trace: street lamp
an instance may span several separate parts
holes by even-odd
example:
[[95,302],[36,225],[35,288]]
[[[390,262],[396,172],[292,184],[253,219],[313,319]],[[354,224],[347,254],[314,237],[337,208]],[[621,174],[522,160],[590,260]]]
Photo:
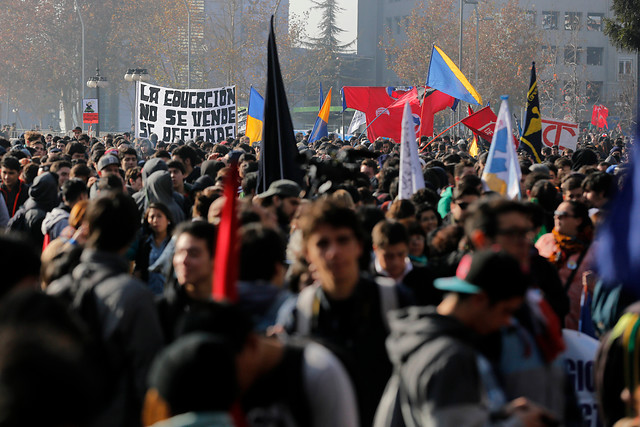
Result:
[[[96,75],[88,78],[90,79],[87,82],[87,87],[96,89],[96,97],[98,101],[98,115],[101,107],[100,104],[99,92],[100,88],[104,88],[108,87],[108,82],[106,77],[100,75],[99,68],[99,62],[96,69]],[[100,128],[100,119],[98,119],[98,123],[96,125],[96,136],[99,136]]]
[[475,64],[475,84],[478,84],[478,63],[479,41],[479,21],[491,21],[495,19],[491,17],[487,17],[480,19],[478,9],[478,5],[476,2],[475,6],[476,22],[476,41]]
[[[84,67],[85,63],[85,29],[82,16],[80,12],[80,8],[78,7],[77,0],[74,0],[74,5],[76,10],[78,14],[81,25],[81,44],[82,54],[81,58],[82,64],[81,83],[82,91],[81,89],[82,98],[80,101],[80,107],[84,99],[84,87],[85,71]],[[85,126],[82,119],[81,124],[82,128]]]
[[[146,82],[149,78],[149,74],[147,69],[135,68],[137,69],[128,69],[124,76],[125,81],[130,82],[139,82],[137,81]],[[137,96],[137,89],[138,85],[136,83],[134,86],[134,105],[132,109],[131,127],[134,131],[135,137],[137,137],[137,129],[134,128],[135,122],[135,115],[137,111],[137,102],[136,104]]]

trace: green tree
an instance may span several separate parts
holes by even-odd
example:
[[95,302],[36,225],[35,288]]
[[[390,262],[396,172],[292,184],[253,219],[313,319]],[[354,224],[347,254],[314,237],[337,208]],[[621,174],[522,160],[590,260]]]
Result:
[[640,50],[640,0],[612,0],[611,9],[614,15],[614,19],[605,19],[605,26],[604,33],[608,35],[613,44],[622,49],[634,51]]

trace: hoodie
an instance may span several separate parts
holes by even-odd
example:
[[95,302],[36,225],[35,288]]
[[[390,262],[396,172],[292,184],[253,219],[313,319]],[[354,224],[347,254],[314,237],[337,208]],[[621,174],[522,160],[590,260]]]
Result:
[[44,235],[49,234],[51,240],[57,239],[64,228],[69,224],[70,208],[63,203],[51,211],[47,213],[42,223],[41,230]]
[[161,170],[153,173],[147,178],[145,186],[142,191],[144,195],[144,206],[143,211],[145,211],[151,203],[162,203],[169,209],[172,215],[173,224],[177,224],[185,220],[185,216],[183,211],[174,198],[174,193],[170,173],[167,171]]
[[394,375],[388,385],[377,412],[374,427],[389,425],[390,418],[399,415],[394,412],[399,387],[406,395],[415,425],[442,426],[483,426],[492,425],[513,426],[520,425],[519,419],[502,417],[501,421],[496,422],[496,414],[506,401],[493,376],[490,365],[475,347],[478,335],[453,317],[438,314],[435,307],[412,307],[392,312],[389,316],[391,332],[387,340],[387,350],[398,375]]
[[8,227],[13,231],[19,231],[26,232],[31,238],[33,244],[40,248],[42,247],[44,236],[41,231],[42,223],[47,213],[57,206],[59,202],[58,193],[58,178],[53,174],[48,172],[36,177],[32,185],[29,189],[29,197],[14,216],[9,222]]

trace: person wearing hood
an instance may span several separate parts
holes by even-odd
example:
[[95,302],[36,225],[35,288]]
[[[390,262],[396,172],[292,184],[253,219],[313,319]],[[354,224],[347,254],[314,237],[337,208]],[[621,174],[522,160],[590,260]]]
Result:
[[374,420],[374,427],[397,425],[398,418],[406,425],[452,426],[505,426],[509,425],[542,426],[553,418],[548,412],[523,398],[507,402],[488,361],[481,354],[477,347],[481,337],[497,331],[511,322],[513,315],[523,302],[527,286],[527,280],[517,260],[504,252],[479,251],[462,259],[455,277],[436,279],[434,286],[448,293],[438,307],[412,307],[392,312],[389,317],[391,333],[387,341],[387,349],[398,374],[393,376],[387,386]]
[[[148,206],[146,188],[147,190],[149,177],[154,173],[158,171],[170,171],[167,164],[162,158],[154,158],[147,160],[141,172],[143,188],[132,196],[138,207],[142,215],[145,212]],[[178,217],[173,216],[177,224],[186,218],[184,206],[185,202],[184,197],[180,194],[172,189],[172,197],[175,204],[177,204],[182,211],[182,214]],[[169,174],[170,187],[173,187],[170,172]],[[168,207],[171,205],[161,201],[160,201]]]
[[148,178],[141,192],[144,196],[137,201],[139,209],[142,208],[140,213],[144,213],[151,203],[162,203],[170,210],[175,225],[185,220],[185,215],[179,204],[175,201],[173,187],[170,173],[165,170],[153,172]]
[[29,197],[14,216],[8,223],[8,228],[12,231],[24,232],[30,237],[31,241],[36,247],[41,248],[44,240],[44,236],[41,230],[44,219],[47,213],[59,204],[58,193],[58,177],[53,173],[47,172],[36,177],[32,185],[29,189]]
[[60,234],[64,228],[68,226],[71,209],[80,201],[88,199],[88,192],[85,182],[79,179],[70,179],[65,182],[62,187],[62,202],[50,212],[47,213],[42,223],[41,231],[44,235],[49,235],[49,241],[56,239]]

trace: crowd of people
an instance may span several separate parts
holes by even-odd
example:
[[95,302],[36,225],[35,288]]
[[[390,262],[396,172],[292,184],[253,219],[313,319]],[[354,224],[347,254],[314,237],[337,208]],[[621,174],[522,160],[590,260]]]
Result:
[[[639,401],[638,358],[626,354],[627,333],[610,335],[613,327],[637,330],[639,309],[634,293],[616,284],[602,283],[594,269],[597,231],[627,170],[632,141],[591,134],[581,138],[577,151],[546,148],[540,164],[521,151],[521,200],[510,200],[489,191],[481,178],[488,154],[468,155],[466,140],[449,136],[418,140],[425,186],[408,199],[398,199],[399,144],[387,139],[368,141],[364,136],[345,141],[332,134],[310,144],[303,133],[296,134],[299,167],[305,171],[303,182],[279,179],[257,195],[260,148],[245,136],[214,143],[202,140],[171,142],[131,138],[129,133],[92,138],[76,127],[72,136],[55,137],[30,130],[16,140],[0,139],[1,172],[0,253],[3,275],[0,288],[0,426],[378,426],[583,426],[583,414],[564,365],[563,327],[599,336],[603,344],[596,366],[599,413],[604,426],[638,426]],[[212,288],[218,228],[227,199],[222,193],[236,161],[241,181],[237,191],[239,216],[237,301],[213,301]],[[593,301],[584,317],[586,294]]]

